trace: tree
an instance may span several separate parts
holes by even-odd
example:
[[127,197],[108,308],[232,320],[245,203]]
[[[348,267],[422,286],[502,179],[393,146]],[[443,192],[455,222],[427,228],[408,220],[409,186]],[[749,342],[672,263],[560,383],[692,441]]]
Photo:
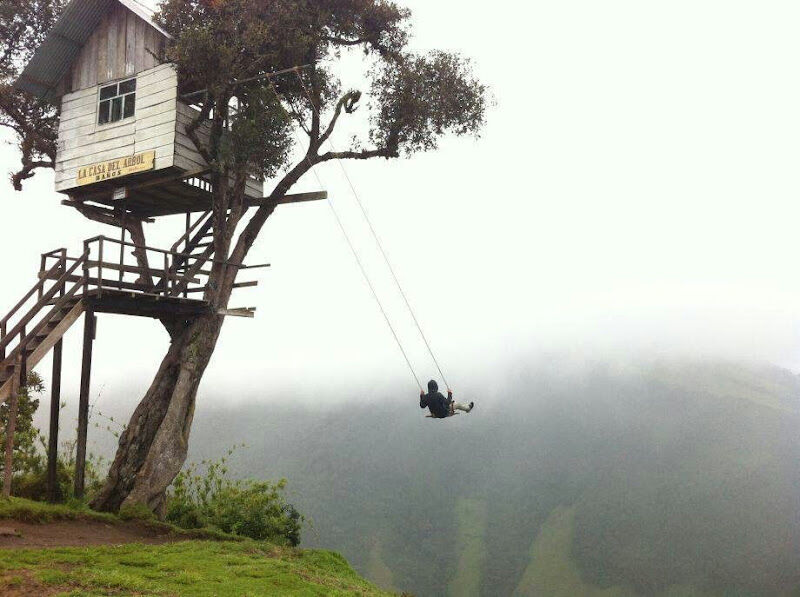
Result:
[[[55,168],[60,106],[50,101],[31,96],[14,88],[14,83],[57,19],[68,0],[1,0],[0,5],[0,126],[12,131],[20,151],[21,165],[19,170],[11,174],[11,182],[16,191],[21,191],[24,182],[32,177],[38,169],[50,169]],[[120,218],[118,214],[86,206],[76,206],[84,216],[94,221],[127,230],[133,242],[139,246],[146,246],[142,221],[131,218]],[[147,269],[146,251],[135,250],[134,254],[142,268]]]
[[12,130],[16,138],[20,151],[22,164],[20,169],[10,177],[16,191],[22,190],[22,183],[33,176],[37,168],[54,168],[58,123],[58,107],[49,102],[31,97],[13,88],[22,67],[26,64],[42,41],[63,7],[65,0],[4,0],[0,5],[0,126]]
[[[240,267],[281,197],[317,165],[339,159],[391,159],[436,149],[441,136],[478,134],[484,123],[487,89],[475,78],[470,61],[456,54],[438,51],[420,55],[409,49],[410,12],[389,0],[164,0],[157,19],[172,36],[164,57],[177,65],[184,92],[192,92],[200,111],[188,133],[209,165],[213,189],[214,261],[204,297],[216,311],[227,306]],[[186,321],[165,322],[172,343],[149,389],[124,432],[106,484],[91,505],[97,509],[114,511],[124,505],[145,504],[155,511],[163,508],[165,492],[185,462],[197,390],[215,347],[224,318],[213,314]],[[343,90],[334,70],[339,60],[355,51],[362,56],[368,88]],[[365,130],[341,151],[328,148],[338,124],[361,110]],[[254,173],[268,179],[271,190],[266,204],[249,211],[244,200],[247,177]],[[198,134],[199,126],[211,126],[207,142]],[[270,74],[301,67],[277,77]]]
[[[28,374],[27,385],[20,388],[18,392],[17,414],[16,418],[13,449],[13,463],[12,476],[16,485],[16,476],[43,471],[43,460],[37,446],[41,440],[39,430],[35,427],[33,419],[39,405],[38,395],[44,391],[44,383],[41,377],[35,372]],[[0,404],[0,446],[6,446],[7,439],[6,434],[10,417],[11,401]],[[5,475],[5,461],[0,459],[0,479]]]

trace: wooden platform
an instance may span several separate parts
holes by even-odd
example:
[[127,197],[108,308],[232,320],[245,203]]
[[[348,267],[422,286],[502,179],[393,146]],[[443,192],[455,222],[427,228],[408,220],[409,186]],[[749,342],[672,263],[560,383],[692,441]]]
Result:
[[[52,350],[59,346],[63,337],[84,313],[93,322],[97,313],[114,314],[163,320],[185,320],[213,313],[209,303],[201,298],[207,289],[210,263],[214,262],[213,243],[208,240],[213,222],[210,214],[204,214],[177,243],[185,247],[185,252],[151,247],[139,247],[125,241],[100,236],[84,241],[84,252],[78,257],[70,257],[64,248],[43,254],[37,282],[0,321],[0,404],[12,394],[15,379],[24,384],[29,372]],[[145,267],[130,261],[133,257],[131,250],[137,248],[147,254],[164,267]],[[254,309],[233,309],[216,311],[220,316],[253,317]],[[256,280],[234,283],[234,288],[250,288],[258,284]],[[240,272],[262,268],[268,265],[237,265]]]
[[[212,209],[212,198],[211,185],[205,179],[207,170],[184,171],[177,168],[170,169],[130,176],[120,179],[97,183],[69,191],[70,200],[62,202],[70,207],[82,203],[96,204],[114,208],[124,205],[126,210],[131,216],[142,219],[179,214],[206,212]],[[278,201],[279,205],[327,200],[328,196],[326,191],[285,195]],[[248,206],[256,207],[265,203],[267,198],[248,197]]]
[[[93,184],[88,186],[70,190],[69,195],[72,200],[80,202],[88,201],[111,207],[119,206],[124,202],[127,210],[131,215],[142,218],[146,218],[206,210],[211,204],[210,186],[204,188],[201,184],[189,184],[193,178],[203,176],[203,171],[185,172],[177,168],[166,169]],[[115,197],[115,192],[122,194]]]
[[179,297],[168,297],[145,293],[103,289],[102,292],[96,288],[85,295],[75,297],[83,303],[85,309],[99,313],[116,314],[159,319],[174,317],[190,317],[211,313],[209,303],[202,300]]

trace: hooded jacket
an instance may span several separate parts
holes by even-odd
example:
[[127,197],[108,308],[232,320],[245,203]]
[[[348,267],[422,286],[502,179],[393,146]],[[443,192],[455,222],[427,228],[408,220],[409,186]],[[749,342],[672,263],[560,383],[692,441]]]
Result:
[[428,394],[421,395],[420,400],[420,409],[428,408],[433,416],[439,418],[446,418],[450,416],[450,402],[452,398],[452,394],[448,392],[448,399],[438,391],[438,385],[436,381],[432,380],[428,384]]

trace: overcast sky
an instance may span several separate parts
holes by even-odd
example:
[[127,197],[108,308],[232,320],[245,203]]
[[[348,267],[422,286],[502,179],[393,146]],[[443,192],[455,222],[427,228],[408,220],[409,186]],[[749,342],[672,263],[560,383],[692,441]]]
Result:
[[[414,12],[415,47],[456,50],[470,56],[496,99],[482,139],[445,140],[438,152],[395,163],[347,164],[351,175],[453,386],[463,392],[542,352],[594,357],[689,356],[757,359],[800,368],[800,273],[796,264],[799,190],[800,88],[797,75],[799,5],[795,2],[593,0],[471,3],[460,0],[408,0]],[[248,261],[273,263],[273,269],[256,273],[261,286],[235,295],[231,306],[258,306],[256,320],[228,320],[201,392],[263,398],[294,392],[301,399],[353,394],[378,381],[396,386],[399,394],[416,390],[326,203],[280,207]],[[82,239],[111,231],[60,205],[50,173],[42,173],[17,195],[3,179],[0,244],[3,266],[0,307],[4,313],[34,283],[40,253],[63,246],[78,254]],[[96,347],[94,392],[143,394],[167,346],[167,334],[151,320],[101,316]],[[321,169],[320,176],[366,259],[422,378],[435,373],[357,218],[351,193],[335,163]],[[78,394],[79,326],[68,335],[66,397]],[[180,222],[149,225],[150,244],[172,245]],[[2,170],[12,170],[18,159],[13,146],[0,147]],[[303,183],[304,191],[320,186],[313,177]]]

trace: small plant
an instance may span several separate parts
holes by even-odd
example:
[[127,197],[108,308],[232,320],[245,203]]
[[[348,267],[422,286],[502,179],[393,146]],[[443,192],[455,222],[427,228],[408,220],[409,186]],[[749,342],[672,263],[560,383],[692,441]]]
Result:
[[[35,372],[31,372],[28,377],[28,384],[20,390],[14,448],[12,490],[14,496],[42,502],[47,499],[47,439],[33,423],[34,416],[40,405],[39,395],[45,390],[43,379]],[[56,470],[59,501],[71,500],[73,495],[76,441],[63,442],[60,447]],[[90,495],[99,489],[109,462],[89,452],[85,468],[85,481],[87,494]],[[9,403],[0,405],[0,447],[4,447],[9,413]],[[99,412],[91,410],[90,420],[100,416],[108,422],[124,429],[119,423]],[[108,425],[104,428],[118,438],[118,430]],[[4,471],[4,461],[0,458],[0,477]],[[62,402],[60,409],[66,407]]]
[[[44,391],[44,383],[41,377],[35,372],[31,372],[28,377],[27,384],[19,390],[18,410],[14,440],[13,460],[14,464],[13,471],[14,475],[41,471],[45,467],[38,449],[38,442],[40,438],[39,430],[33,425],[33,417],[39,406],[40,400],[36,397]],[[6,431],[8,427],[10,411],[10,402],[0,403],[0,449],[5,449],[6,441]],[[0,477],[4,474],[4,459],[0,459]]]
[[287,484],[286,479],[275,483],[251,480],[232,480],[226,462],[235,450],[230,450],[226,456],[217,461],[204,461],[200,464],[205,467],[205,473],[200,475],[197,465],[191,465],[179,474],[175,480],[168,499],[166,519],[180,528],[191,529],[211,527],[224,532],[285,545],[297,546],[300,542],[303,517],[291,504],[286,503],[283,494]]

